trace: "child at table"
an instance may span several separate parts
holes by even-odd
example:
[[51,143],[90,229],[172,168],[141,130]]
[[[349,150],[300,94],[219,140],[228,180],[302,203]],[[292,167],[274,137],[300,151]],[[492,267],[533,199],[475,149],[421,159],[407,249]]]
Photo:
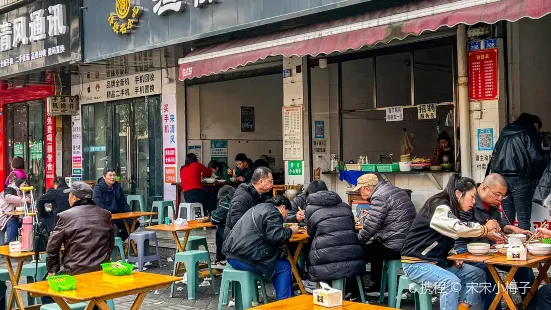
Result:
[[[3,245],[8,244],[13,241],[17,241],[18,237],[18,225],[19,221],[17,216],[7,214],[7,212],[15,212],[17,207],[23,205],[25,201],[23,197],[18,196],[16,189],[12,187],[6,187],[4,191],[0,195],[0,226],[1,236],[0,243]],[[8,241],[4,242],[4,234],[7,234],[7,240]]]

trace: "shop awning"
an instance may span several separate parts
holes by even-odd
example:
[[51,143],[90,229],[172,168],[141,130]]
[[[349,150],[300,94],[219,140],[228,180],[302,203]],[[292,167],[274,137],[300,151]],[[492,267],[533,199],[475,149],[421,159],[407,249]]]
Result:
[[435,31],[442,27],[453,27],[460,23],[471,25],[481,22],[492,24],[502,20],[516,21],[524,17],[540,18],[551,12],[551,0],[426,0],[405,4],[390,8],[323,23],[292,29],[268,35],[236,40],[195,50],[180,60],[179,80],[184,80],[221,73],[272,56],[298,56],[327,54],[355,50],[396,39],[400,40],[412,35],[419,35],[426,31]]

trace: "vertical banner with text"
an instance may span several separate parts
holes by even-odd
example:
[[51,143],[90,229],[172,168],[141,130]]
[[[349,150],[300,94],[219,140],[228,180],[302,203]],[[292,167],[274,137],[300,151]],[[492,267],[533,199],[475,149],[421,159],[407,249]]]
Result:
[[71,181],[82,181],[82,138],[81,119],[80,112],[76,115],[72,116],[72,177]]
[[163,156],[164,178],[164,200],[176,200],[176,186],[172,185],[172,184],[177,182],[177,134],[177,130],[176,126],[177,122],[176,115],[176,94],[171,94],[167,95],[162,95],[161,111],[163,134]]
[[46,152],[46,156],[45,165],[46,169],[45,173],[46,185],[46,189],[52,188],[54,180],[56,176],[55,169],[56,162],[55,145],[55,133],[56,127],[55,123],[56,121],[55,117],[50,116],[46,116],[46,124],[45,128],[46,132],[46,146],[45,144]]

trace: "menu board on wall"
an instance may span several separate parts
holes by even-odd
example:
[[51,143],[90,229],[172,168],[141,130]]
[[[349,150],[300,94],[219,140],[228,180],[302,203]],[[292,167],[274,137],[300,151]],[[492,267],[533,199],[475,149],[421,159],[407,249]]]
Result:
[[303,105],[295,106],[283,107],[283,159],[287,161],[290,160],[303,160]]
[[170,184],[177,182],[177,156],[178,152],[177,147],[177,136],[176,99],[174,94],[162,95],[161,111],[163,134],[163,154],[164,158],[163,162],[164,168],[164,200],[174,200],[176,197],[176,187]]
[[[72,117],[72,180],[78,181],[82,180],[82,139],[81,120],[80,113]],[[81,174],[75,174],[75,172],[79,172],[80,170]]]
[[479,100],[494,100],[498,99],[498,48],[489,49],[469,52],[469,95],[470,99]]
[[45,125],[46,133],[46,159],[45,163],[46,171],[46,189],[52,188],[56,175],[55,171],[56,169],[55,137],[56,121],[55,117],[50,116],[46,116],[46,127]]

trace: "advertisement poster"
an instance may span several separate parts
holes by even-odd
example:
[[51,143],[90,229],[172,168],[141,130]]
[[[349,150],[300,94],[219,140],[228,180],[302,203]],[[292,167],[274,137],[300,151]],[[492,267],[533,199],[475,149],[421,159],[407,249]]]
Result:
[[476,100],[494,100],[498,99],[498,49],[496,48],[469,52],[469,98]]
[[255,116],[254,107],[241,107],[241,132],[254,132],[255,130]]
[[81,122],[80,111],[78,114],[72,117],[72,180],[76,181],[78,180],[82,180],[82,173],[78,174],[74,172],[82,172],[82,135]]
[[46,189],[52,188],[54,180],[56,176],[55,169],[56,162],[55,155],[56,157],[55,148],[55,131],[56,127],[55,122],[55,117],[46,116],[46,128],[45,126],[46,132],[46,159],[45,163],[46,171]]
[[163,150],[164,182],[164,200],[176,200],[176,186],[172,185],[172,184],[177,182],[177,135],[176,137],[177,132],[176,125],[177,127],[176,108],[176,99],[174,94],[162,95],[161,111],[163,134]]
[[228,141],[226,140],[211,140],[211,160],[214,160],[228,164]]
[[325,137],[325,132],[324,121],[315,121],[315,138],[318,139],[324,139]]

